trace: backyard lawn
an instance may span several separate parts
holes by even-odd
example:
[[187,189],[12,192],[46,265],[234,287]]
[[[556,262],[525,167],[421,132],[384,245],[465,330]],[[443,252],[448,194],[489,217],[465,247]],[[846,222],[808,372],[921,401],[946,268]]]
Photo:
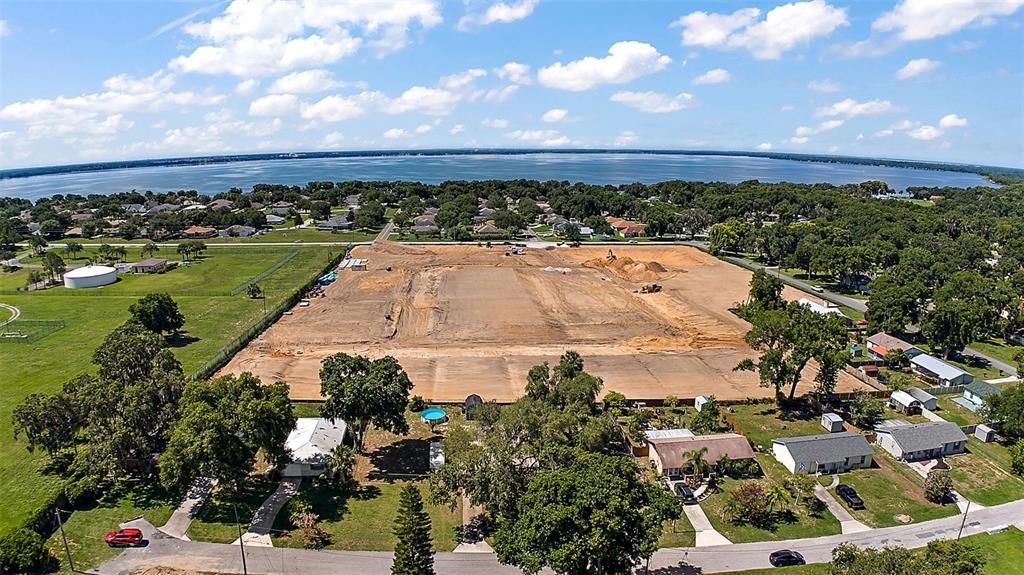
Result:
[[968,437],[968,453],[946,458],[946,462],[952,467],[951,473],[956,489],[969,500],[988,506],[995,505],[1024,498],[1024,480],[1012,474],[1009,470],[1009,455],[1005,447],[993,443],[985,444],[972,437]]
[[[954,503],[940,506],[925,500],[923,486],[916,482],[907,474],[902,472],[906,466],[894,461],[879,452],[875,455],[876,467],[855,470],[839,475],[840,482],[852,486],[865,502],[865,510],[850,511],[859,520],[872,527],[886,527],[909,523],[913,523],[950,516],[958,513],[958,508]],[[897,516],[907,516],[908,520]]]
[[[746,523],[738,525],[727,519],[726,511],[731,491],[744,481],[726,479],[719,487],[717,491],[700,505],[717,531],[734,543],[761,541],[796,539],[837,534],[841,533],[840,522],[825,509],[813,512],[804,506],[790,503],[784,505],[780,521],[771,529],[760,528]],[[791,474],[768,454],[758,454],[757,459],[764,471],[766,483],[780,483]]]
[[952,400],[962,395],[952,395],[937,395],[937,405],[939,409],[935,413],[946,420],[961,426],[977,424],[983,422],[983,418],[976,413],[969,410],[957,404]]
[[[93,370],[90,357],[104,336],[129,317],[128,307],[148,291],[165,291],[175,298],[187,322],[180,337],[172,341],[172,349],[188,374],[213,357],[224,345],[261,317],[265,306],[270,309],[322,269],[332,248],[305,248],[260,282],[267,300],[253,300],[242,294],[231,296],[226,294],[296,250],[270,247],[259,249],[210,248],[200,260],[164,274],[125,277],[116,284],[92,290],[67,290],[62,287],[31,293],[13,291],[24,285],[27,270],[0,274],[0,300],[21,309],[21,320],[63,320],[65,327],[34,341],[8,340],[0,342],[4,385],[0,387],[0,492],[6,496],[0,510],[0,535],[20,523],[59,488],[61,478],[43,472],[47,459],[41,452],[29,453],[23,441],[14,441],[11,419],[12,410],[29,394],[55,392],[68,379]],[[118,519],[125,520],[139,514],[131,511]],[[110,513],[118,514],[116,505]]]
[[738,432],[746,436],[753,445],[760,446],[766,450],[771,450],[772,440],[777,438],[821,434],[827,432],[820,426],[820,415],[782,412],[781,417],[779,408],[773,403],[761,403],[748,405],[737,405],[731,406],[732,412],[724,415],[726,421],[732,421],[738,429]]

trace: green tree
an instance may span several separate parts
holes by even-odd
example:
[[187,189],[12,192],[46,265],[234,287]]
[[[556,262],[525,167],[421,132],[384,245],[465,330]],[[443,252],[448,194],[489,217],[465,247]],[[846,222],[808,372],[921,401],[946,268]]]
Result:
[[70,241],[66,243],[65,250],[70,259],[77,259],[77,255],[82,252],[83,248],[82,243]]
[[173,333],[183,327],[185,320],[179,310],[176,302],[166,293],[154,293],[145,296],[129,307],[132,319],[155,333]]
[[1011,469],[1018,475],[1024,477],[1024,439],[1019,439],[1016,443],[1010,446],[1008,450],[1009,452],[1011,463]]
[[363,203],[355,214],[353,221],[354,227],[364,229],[378,228],[385,223],[385,217],[386,209],[378,202],[371,201]]
[[858,393],[851,402],[848,409],[848,418],[852,424],[865,429],[870,429],[880,421],[885,409],[884,402],[865,393]]
[[271,463],[282,464],[286,459],[285,441],[297,422],[288,395],[288,385],[282,382],[264,385],[258,378],[249,373],[219,377],[209,381],[192,381],[186,385],[179,407],[179,417],[170,430],[167,448],[160,457],[160,481],[167,488],[181,487],[189,484],[197,477],[211,478],[237,488],[253,469],[258,452]]
[[393,564],[391,571],[393,575],[434,575],[430,517],[424,509],[422,498],[418,489],[414,484],[406,484],[401,491],[398,511],[393,532],[398,540],[395,547]]
[[29,236],[28,242],[31,248],[32,247],[34,252],[36,256],[40,256],[45,250],[48,245],[47,241],[40,235],[34,235]]
[[54,281],[58,280],[65,272],[66,268],[64,260],[54,251],[48,251],[45,256],[44,269],[47,273],[50,279]]
[[54,563],[54,559],[46,546],[43,537],[36,531],[23,527],[19,527],[8,532],[0,540],[0,573],[20,573],[41,572]]
[[494,541],[499,560],[518,567],[528,574],[536,573],[547,567],[560,574],[572,575],[583,574],[624,575],[632,572],[634,566],[654,553],[664,520],[678,518],[680,510],[677,500],[654,484],[642,480],[635,463],[629,458],[596,454],[580,454],[565,468],[537,472],[530,480],[526,491],[519,501],[516,515],[500,518]]
[[1021,350],[1017,350],[1013,357],[1013,358],[1016,363],[1016,369],[1018,374],[1024,377],[1024,349],[1019,349]]
[[143,257],[151,258],[154,254],[160,250],[159,245],[152,241],[148,241],[140,248],[140,252]]
[[953,489],[953,482],[948,470],[932,470],[928,474],[925,480],[924,492],[925,496],[929,501],[939,504],[946,502],[946,501]]
[[736,226],[732,223],[717,223],[712,225],[708,236],[709,240],[708,249],[711,254],[716,255],[730,252],[734,252],[739,248],[740,236]]
[[497,227],[511,234],[516,234],[526,227],[526,221],[516,212],[505,209],[497,209],[492,216]]
[[785,300],[782,299],[783,283],[777,278],[772,276],[763,269],[758,269],[753,274],[750,282],[749,301],[749,305],[761,309],[777,309],[785,307]]
[[720,408],[713,395],[700,409],[695,415],[690,426],[693,431],[699,434],[708,434],[718,432],[721,426],[721,417]]
[[263,297],[263,291],[258,284],[252,283],[247,286],[246,291],[247,294],[250,299],[258,299]]
[[1024,383],[1018,382],[1003,389],[1002,393],[992,395],[986,399],[985,410],[988,420],[997,423],[1000,433],[1012,441],[1024,439]]
[[607,407],[612,409],[621,408],[625,406],[627,399],[625,395],[616,391],[610,391],[605,394],[603,400],[606,406]]
[[365,357],[338,353],[324,359],[320,370],[321,394],[326,398],[321,410],[323,417],[346,420],[355,430],[354,446],[357,451],[361,449],[362,440],[366,429],[371,422],[377,428],[399,434],[408,433],[408,424],[405,418],[405,410],[413,384],[395,358],[388,356],[373,361]]
[[354,450],[345,445],[338,445],[332,451],[327,460],[325,465],[328,477],[336,483],[343,486],[352,483],[355,479],[353,473],[356,462],[356,456]]
[[783,505],[789,500],[789,493],[783,484],[776,483],[772,483],[769,488],[765,491],[765,502],[767,503],[769,513],[772,513],[776,505]]

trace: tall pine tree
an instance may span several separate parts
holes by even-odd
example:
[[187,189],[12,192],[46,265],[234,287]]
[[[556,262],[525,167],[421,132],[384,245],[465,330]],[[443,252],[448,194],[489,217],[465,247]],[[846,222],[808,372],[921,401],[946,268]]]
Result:
[[398,539],[395,549],[392,575],[434,575],[430,517],[424,510],[421,494],[415,485],[407,484],[402,490],[394,532]]

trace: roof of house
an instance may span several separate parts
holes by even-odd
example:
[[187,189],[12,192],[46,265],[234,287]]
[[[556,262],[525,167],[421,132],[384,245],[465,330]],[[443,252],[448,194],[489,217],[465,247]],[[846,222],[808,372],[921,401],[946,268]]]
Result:
[[148,259],[130,264],[130,267],[138,267],[142,268],[151,267],[158,267],[163,266],[167,264],[167,260],[163,258],[150,258]]
[[336,215],[332,216],[320,224],[318,225],[325,226],[339,226],[348,225],[350,222],[346,213],[342,215]]
[[920,403],[920,401],[905,391],[898,390],[891,393],[891,399],[901,405],[905,406],[909,406],[916,402],[916,403]]
[[904,452],[913,452],[940,449],[948,443],[963,442],[967,440],[966,436],[958,425],[950,422],[928,422],[924,423],[893,426],[876,430],[877,433],[889,434]]
[[228,208],[233,207],[234,203],[230,200],[224,199],[216,199],[207,204],[207,207],[213,209]]
[[686,437],[648,438],[650,448],[656,450],[664,468],[677,468],[682,467],[690,452],[708,448],[703,460],[713,464],[727,456],[731,459],[753,459],[754,453],[749,442],[744,436],[732,433]]
[[256,229],[250,226],[240,225],[232,225],[225,229],[230,233],[238,233],[245,232],[252,233],[256,231]]
[[916,347],[901,339],[883,332],[879,332],[871,336],[867,340],[869,346],[876,346],[884,348],[887,350],[901,350],[905,351]]
[[481,234],[499,234],[504,232],[499,228],[492,222],[488,221],[479,225],[474,228],[474,233]]
[[807,298],[799,298],[797,303],[813,312],[826,315],[836,315],[842,317],[847,317],[837,308],[831,308],[816,302]]
[[981,380],[977,380],[965,386],[965,390],[969,391],[973,394],[979,397],[984,398],[994,395],[1000,394],[1001,390],[988,382]]
[[182,233],[189,234],[197,234],[210,233],[217,232],[214,228],[202,226],[191,226],[184,229]]
[[931,401],[936,399],[936,397],[930,394],[919,388],[911,387],[906,389],[906,393],[923,403],[926,402]]
[[683,437],[694,437],[694,434],[688,429],[680,428],[682,429],[655,429],[644,431],[645,436],[648,440],[653,439],[663,439]]
[[344,421],[321,418],[298,418],[295,426],[286,440],[286,447],[292,454],[292,461],[299,463],[316,463],[321,462],[343,441],[347,425]]
[[922,354],[915,357],[911,358],[911,363],[932,373],[942,379],[955,379],[969,373],[961,369],[937,358],[926,354]]
[[824,463],[839,461],[849,458],[874,454],[873,450],[863,435],[850,432],[838,432],[840,433],[820,434],[816,435],[774,439],[773,442],[785,446],[795,461]]

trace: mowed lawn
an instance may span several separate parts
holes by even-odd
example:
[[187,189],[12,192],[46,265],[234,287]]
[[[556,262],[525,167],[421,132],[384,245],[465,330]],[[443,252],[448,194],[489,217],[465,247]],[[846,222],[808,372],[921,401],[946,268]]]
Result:
[[974,425],[983,422],[983,418],[953,401],[954,398],[963,397],[960,395],[951,394],[949,395],[942,395],[937,397],[937,405],[939,409],[936,413],[945,420],[952,422],[960,426]]
[[759,446],[767,451],[771,450],[772,440],[781,437],[790,437],[820,434],[827,433],[820,425],[820,415],[806,415],[799,413],[782,412],[774,403],[760,403],[748,405],[735,405],[730,407],[731,412],[725,414],[725,419],[734,423],[740,433],[746,436],[754,446]]
[[924,496],[923,481],[915,481],[916,475],[904,465],[891,459],[885,454],[876,449],[875,464],[872,468],[855,470],[839,475],[840,481],[854,488],[865,503],[865,510],[850,511],[859,520],[872,527],[886,527],[947,517],[959,513],[955,504],[937,505],[928,501]]
[[128,307],[147,291],[165,291],[176,299],[187,322],[182,335],[175,343],[175,352],[187,373],[194,371],[243,330],[261,318],[265,304],[268,310],[326,266],[331,248],[300,248],[297,256],[260,283],[267,295],[266,301],[249,299],[244,293],[235,296],[181,295],[198,291],[225,294],[288,255],[290,248],[211,248],[201,260],[165,274],[127,277],[113,285],[91,290],[66,290],[62,287],[36,293],[8,291],[24,285],[27,270],[0,275],[0,301],[18,307],[24,320],[64,320],[64,328],[34,342],[0,341],[0,362],[3,366],[3,384],[0,388],[0,493],[4,494],[4,505],[0,506],[0,534],[17,525],[54,493],[60,481],[58,477],[43,474],[46,457],[28,452],[23,441],[14,442],[11,418],[14,407],[32,393],[50,393],[58,390],[64,382],[79,374],[93,371],[91,356],[104,337],[129,317]]
[[987,506],[995,505],[1024,498],[1024,480],[1010,472],[1010,457],[1006,447],[993,443],[984,443],[973,437],[968,437],[968,453],[946,458],[946,462],[951,466],[951,473],[956,489],[968,499]]

